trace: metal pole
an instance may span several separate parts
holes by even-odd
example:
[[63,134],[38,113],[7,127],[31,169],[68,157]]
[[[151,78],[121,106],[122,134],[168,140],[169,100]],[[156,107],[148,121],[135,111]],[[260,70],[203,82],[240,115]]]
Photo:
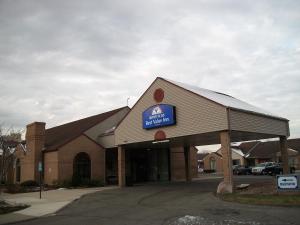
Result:
[[40,170],[39,174],[39,178],[40,190],[40,200],[41,198],[42,184],[42,174]]

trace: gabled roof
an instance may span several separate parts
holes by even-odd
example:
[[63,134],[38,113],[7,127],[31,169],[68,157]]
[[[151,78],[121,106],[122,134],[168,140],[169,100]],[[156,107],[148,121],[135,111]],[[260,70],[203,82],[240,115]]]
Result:
[[244,157],[245,155],[244,154],[240,149],[236,148],[231,148],[231,150],[235,152],[237,154]]
[[198,153],[197,156],[197,160],[202,160],[210,153]]
[[259,141],[252,141],[250,142],[244,142],[240,144],[237,148],[241,150],[246,157],[256,146],[257,145],[261,142]]
[[[280,146],[279,141],[268,141],[266,142],[254,141],[252,142],[248,142],[242,143],[237,147],[244,153],[246,158],[263,158],[267,159],[276,156],[276,153],[280,152]],[[289,152],[293,152],[293,150],[300,152],[300,139],[289,139],[288,141],[287,139],[287,144]]]
[[176,85],[182,88],[192,92],[196,94],[206,98],[214,102],[229,108],[248,112],[257,114],[261,114],[266,116],[273,117],[279,119],[287,120],[287,119],[280,117],[260,108],[252,105],[248,103],[235,98],[229,95],[223,93],[217,92],[210,90],[187,84],[167,79],[161,78],[159,78]]
[[211,152],[207,154],[203,157],[203,160],[207,157],[214,155],[220,158],[222,158],[222,155],[216,151],[215,152]]
[[274,141],[270,142],[261,142],[254,147],[252,151],[248,154],[247,153],[247,158],[259,158],[266,159],[273,158],[276,156],[276,152],[280,151],[279,144],[279,142],[275,142]]
[[288,139],[288,147],[297,151],[300,153],[300,138],[295,138],[297,139]]
[[222,158],[222,155],[220,153],[216,152],[211,152],[213,153]]
[[45,147],[45,151],[48,151],[55,150],[61,146],[65,144],[79,136],[89,129],[110,117],[122,110],[129,107],[125,107],[119,108],[114,110],[82,119],[68,123],[58,126],[52,128],[46,129]]

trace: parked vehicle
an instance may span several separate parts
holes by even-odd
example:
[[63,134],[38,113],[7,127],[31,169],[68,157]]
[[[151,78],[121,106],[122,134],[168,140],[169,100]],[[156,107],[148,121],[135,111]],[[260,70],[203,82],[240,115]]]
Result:
[[274,162],[264,162],[266,163],[261,163],[256,166],[252,168],[252,174],[256,175],[260,175],[267,174],[266,172],[266,168],[275,164]]
[[[281,163],[276,163],[276,164],[269,166],[268,165],[265,169],[265,173],[270,175],[274,175],[283,174],[283,168]],[[290,171],[288,172],[292,173],[295,173],[295,167],[290,167]]]
[[247,175],[252,174],[252,169],[250,167],[238,165],[239,166],[234,167],[233,170],[233,174],[238,175]]

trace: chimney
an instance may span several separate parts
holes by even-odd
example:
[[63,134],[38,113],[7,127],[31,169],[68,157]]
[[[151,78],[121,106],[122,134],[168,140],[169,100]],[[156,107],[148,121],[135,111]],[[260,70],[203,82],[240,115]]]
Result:
[[28,166],[27,170],[28,172],[26,178],[22,179],[23,180],[33,180],[38,181],[39,179],[38,165],[39,161],[42,161],[42,151],[44,147],[45,141],[45,125],[47,125],[43,122],[34,122],[32,123],[27,125],[26,136],[26,147],[27,151],[26,154],[26,158],[25,156]]

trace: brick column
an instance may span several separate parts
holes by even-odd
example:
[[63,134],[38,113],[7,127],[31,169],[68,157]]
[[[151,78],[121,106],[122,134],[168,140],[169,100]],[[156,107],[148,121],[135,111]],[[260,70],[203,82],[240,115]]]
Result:
[[290,173],[289,169],[288,160],[287,142],[287,137],[285,136],[281,136],[280,139],[280,143],[281,157],[283,169],[283,173],[286,174]]
[[219,184],[217,192],[220,193],[232,193],[233,189],[233,181],[232,162],[231,143],[230,139],[230,135],[228,131],[224,131],[220,133],[220,136],[221,148],[223,167],[224,181]]
[[125,164],[125,151],[124,147],[120,146],[118,146],[118,183],[119,187],[123,187],[126,185],[126,181]]
[[189,182],[192,180],[191,163],[191,156],[190,152],[191,150],[190,146],[186,146],[188,147],[184,147],[184,151],[185,165],[185,169],[186,181]]

